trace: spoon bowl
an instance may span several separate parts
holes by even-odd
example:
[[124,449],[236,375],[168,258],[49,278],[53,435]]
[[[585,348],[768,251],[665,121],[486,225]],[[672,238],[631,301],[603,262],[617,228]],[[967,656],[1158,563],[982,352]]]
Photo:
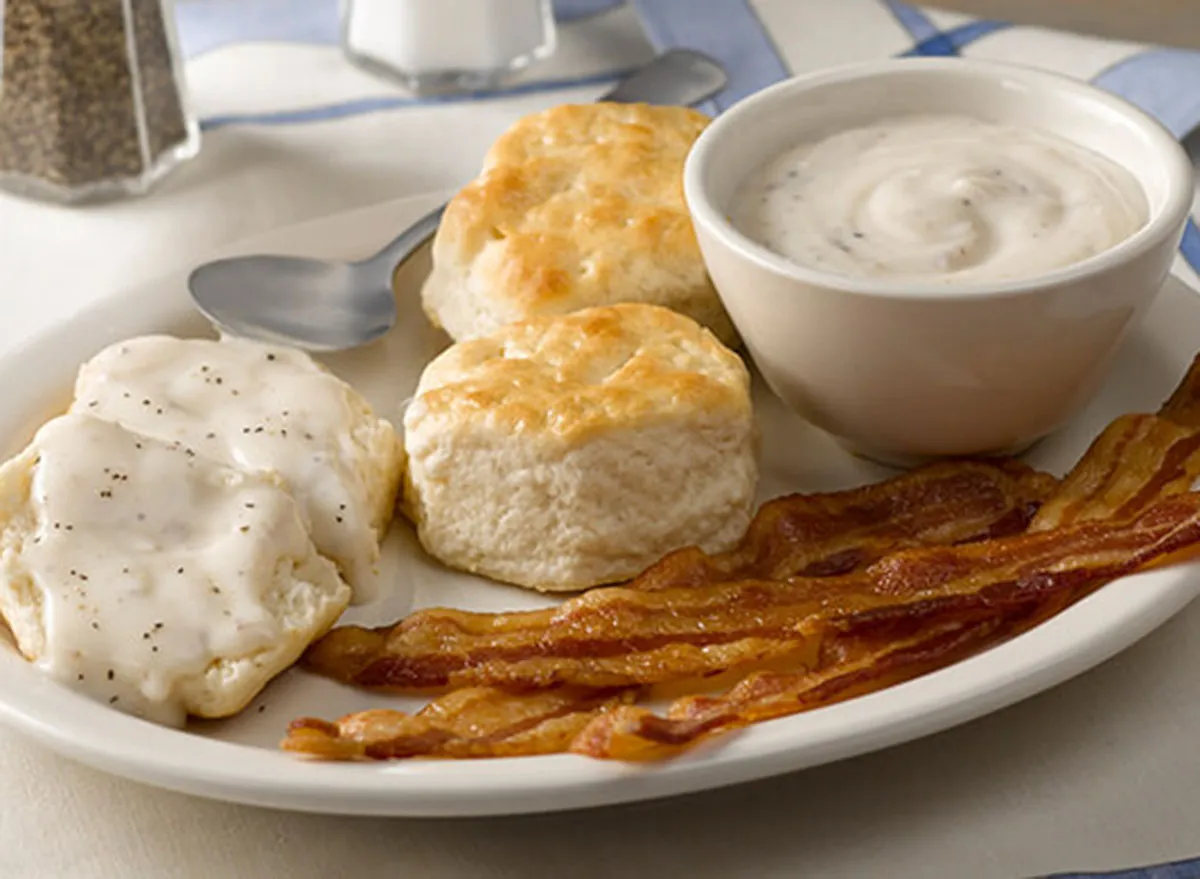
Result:
[[197,307],[224,333],[265,342],[287,344],[318,352],[337,351],[364,345],[386,334],[396,322],[396,308],[391,279],[397,265],[434,233],[445,209],[440,207],[412,225],[375,256],[359,262],[334,262],[301,257],[260,255],[229,258],[208,263],[190,273],[188,284]]
[[[349,263],[288,256],[257,255],[224,259],[202,265],[191,273],[187,282],[195,305],[221,332],[240,337],[288,345],[319,352],[342,350],[364,345],[388,333],[397,319],[391,280],[397,266],[434,234],[444,211],[444,205],[419,220],[375,255],[363,261]],[[727,79],[721,67],[706,56],[689,50],[674,50],[659,56],[626,78],[599,100],[606,101],[689,105],[704,100],[723,88]]]
[[395,305],[389,288],[380,286],[376,277],[364,277],[358,266],[300,258],[260,256],[250,258],[222,260],[203,267],[193,275],[193,283],[202,289],[251,296],[255,298],[254,324],[245,324],[246,310],[236,301],[216,305],[209,296],[206,312],[223,331],[240,336],[252,335],[266,341],[289,342],[301,335],[312,350],[333,350],[369,342],[385,334],[395,322]]

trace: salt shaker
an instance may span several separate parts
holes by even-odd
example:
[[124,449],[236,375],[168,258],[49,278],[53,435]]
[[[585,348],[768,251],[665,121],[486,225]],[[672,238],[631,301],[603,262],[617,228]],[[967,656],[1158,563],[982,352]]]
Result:
[[342,0],[342,48],[352,61],[371,71],[391,77],[419,96],[492,89],[514,72],[554,52],[556,36],[551,0]]
[[187,110],[171,0],[0,0],[0,28],[3,38],[0,60],[0,188],[65,203],[140,193],[198,150],[199,129]]

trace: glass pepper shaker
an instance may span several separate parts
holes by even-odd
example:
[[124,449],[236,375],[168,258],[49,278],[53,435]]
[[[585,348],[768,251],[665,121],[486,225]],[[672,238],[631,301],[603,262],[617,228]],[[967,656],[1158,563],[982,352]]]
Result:
[[74,202],[141,193],[199,149],[199,130],[187,106],[171,0],[0,0],[0,188],[26,195],[62,202]]

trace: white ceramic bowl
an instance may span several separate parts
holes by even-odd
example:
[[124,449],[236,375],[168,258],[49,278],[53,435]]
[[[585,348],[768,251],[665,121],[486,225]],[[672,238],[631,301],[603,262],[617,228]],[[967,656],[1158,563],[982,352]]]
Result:
[[[1121,340],[1146,310],[1168,273],[1193,199],[1193,171],[1185,152],[1164,127],[1131,104],[1086,84],[1029,68],[955,59],[895,59],[830,70],[789,80],[747,98],[716,119],[696,142],[685,167],[685,192],[705,260],[722,299],[763,376],[782,400],[857,452],[901,464],[938,456],[1015,452],[1058,428],[1095,393]],[[741,234],[728,219],[729,208],[747,174],[799,142],[904,113],[952,113],[1050,131],[1096,151],[1128,169],[1141,184],[1149,204],[1149,224],[1118,246],[1080,263],[1026,280],[946,286],[838,276],[792,263]]]

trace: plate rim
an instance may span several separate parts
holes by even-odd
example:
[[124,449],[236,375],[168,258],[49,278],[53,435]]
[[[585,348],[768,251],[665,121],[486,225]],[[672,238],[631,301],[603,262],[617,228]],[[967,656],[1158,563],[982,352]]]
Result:
[[[320,763],[159,726],[112,710],[53,682],[11,650],[0,653],[7,684],[0,690],[0,722],[81,763],[150,785],[219,800],[314,813],[425,817],[513,815],[574,809],[661,798],[765,778],[857,756],[936,733],[999,710],[1070,679],[1128,648],[1179,612],[1200,593],[1200,577],[1194,569],[1173,566],[1122,579],[1127,588],[1100,590],[1028,633],[947,668],[870,695],[733,733],[668,763],[649,766],[609,763],[571,755],[455,761],[408,761],[384,764]],[[184,283],[188,269],[183,266],[154,280],[133,283],[38,331],[0,354],[0,377],[17,375],[62,361],[70,337],[98,337],[114,324],[164,325],[184,319],[192,310]],[[393,231],[445,200],[446,192],[436,192],[385,202],[276,229],[221,248],[214,257],[266,250],[288,252],[287,242],[337,223]],[[23,390],[0,405],[0,412],[33,411],[33,390]],[[1131,598],[1130,583],[1142,583]]]

